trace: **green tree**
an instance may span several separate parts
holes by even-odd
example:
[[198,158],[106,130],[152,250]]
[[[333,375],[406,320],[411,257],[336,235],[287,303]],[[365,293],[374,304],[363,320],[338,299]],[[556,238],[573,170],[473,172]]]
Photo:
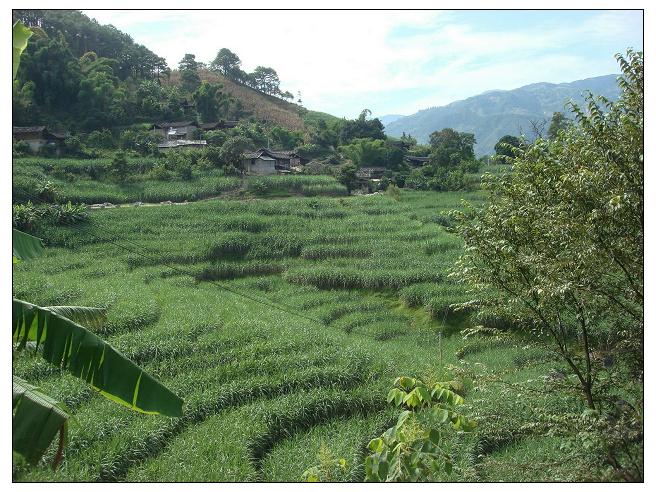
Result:
[[81,76],[78,60],[73,56],[67,45],[65,38],[61,34],[52,38],[42,35],[38,36],[35,42],[29,44],[22,61],[17,77],[23,83],[30,81],[34,84],[33,89],[33,96],[35,103],[49,110],[65,110],[74,106],[77,98]]
[[276,95],[280,93],[280,81],[277,72],[273,69],[268,67],[258,66],[250,76],[255,88],[264,93],[270,95]]
[[198,112],[204,122],[208,122],[215,121],[224,115],[229,106],[230,98],[226,94],[222,92],[223,85],[219,84],[203,82],[197,90],[193,93],[192,97]]
[[370,119],[366,118],[371,115],[371,110],[365,109],[360,113],[358,118],[354,120],[342,120],[339,136],[339,140],[341,144],[346,144],[356,138],[365,138],[385,140],[384,127],[378,118]]
[[430,135],[430,143],[432,150],[430,157],[431,164],[447,168],[455,168],[463,161],[468,161],[475,160],[474,151],[474,145],[476,142],[474,135],[470,133],[464,133],[458,132],[450,128],[446,128],[442,130],[434,132]]
[[242,136],[234,136],[236,137],[231,137],[226,140],[221,147],[219,157],[224,167],[232,167],[236,169],[241,169],[243,161],[243,154],[249,147],[252,143],[249,139]]
[[358,180],[356,173],[357,173],[357,167],[351,163],[347,163],[340,168],[337,175],[337,180],[346,187],[349,192],[353,190],[357,186]]
[[201,84],[200,77],[198,73],[198,69],[199,65],[195,58],[195,55],[191,54],[185,54],[183,58],[179,63],[178,69],[180,73],[181,83],[182,90],[188,93],[193,93]]
[[230,50],[226,48],[222,48],[217,54],[215,58],[210,65],[210,70],[217,72],[232,80],[239,79],[243,73],[240,68],[241,64],[240,58]]
[[515,154],[515,149],[520,148],[521,142],[519,138],[515,136],[509,135],[502,136],[494,147],[495,152],[497,156],[502,156],[502,158],[509,159],[513,158]]
[[571,120],[565,117],[563,113],[559,112],[554,112],[551,121],[547,134],[549,139],[555,139],[560,131],[565,129],[571,124]]
[[[488,310],[512,316],[534,332],[548,335],[575,377],[590,409],[602,410],[608,396],[602,398],[595,390],[605,373],[613,382],[611,392],[617,391],[624,371],[630,370],[630,376],[623,381],[632,389],[641,382],[644,323],[643,261],[644,257],[643,94],[644,81],[642,53],[629,51],[627,60],[617,55],[623,74],[619,81],[622,93],[617,104],[602,98],[587,97],[587,112],[572,103],[578,124],[559,132],[554,140],[539,139],[518,155],[514,162],[514,172],[484,181],[485,188],[491,192],[491,201],[482,208],[471,206],[467,212],[453,214],[458,220],[457,231],[465,240],[466,252],[458,262],[455,276],[480,290],[500,292],[489,301]],[[607,368],[595,351],[611,354],[616,362]]]

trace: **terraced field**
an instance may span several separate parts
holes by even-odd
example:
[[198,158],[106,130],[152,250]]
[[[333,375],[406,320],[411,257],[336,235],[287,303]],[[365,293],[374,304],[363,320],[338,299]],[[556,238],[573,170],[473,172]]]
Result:
[[549,376],[569,377],[562,365],[540,346],[515,334],[494,337],[462,336],[460,330],[470,324],[462,313],[454,313],[450,305],[470,298],[463,287],[451,283],[447,275],[460,250],[460,241],[444,231],[442,212],[459,206],[461,199],[484,200],[480,194],[402,192],[400,202],[384,195],[355,197],[203,202],[183,206],[94,210],[88,223],[76,228],[52,228],[41,234],[49,245],[46,256],[14,267],[14,296],[42,305],[73,304],[106,307],[109,319],[100,331],[107,340],[185,399],[184,416],[176,419],[139,415],[103,399],[82,382],[30,355],[15,359],[13,373],[36,383],[65,402],[75,415],[63,464],[55,474],[48,465],[55,451],[51,449],[43,463],[33,469],[14,456],[14,480],[25,481],[299,481],[304,470],[317,464],[321,446],[347,461],[344,480],[361,481],[367,442],[389,426],[397,414],[384,400],[395,376],[408,375],[434,380],[466,372],[475,377],[464,412],[479,421],[474,434],[453,434],[446,443],[455,457],[456,473],[445,480],[584,480],[597,475],[591,467],[569,459],[559,445],[570,436],[544,436],[544,426],[554,414],[580,414],[583,407],[577,395],[550,397]]

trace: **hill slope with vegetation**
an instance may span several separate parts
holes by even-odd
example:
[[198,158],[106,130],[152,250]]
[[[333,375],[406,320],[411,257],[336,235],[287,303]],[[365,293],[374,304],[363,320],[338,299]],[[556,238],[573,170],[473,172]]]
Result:
[[[554,112],[564,112],[566,102],[570,99],[580,105],[584,99],[583,94],[588,91],[598,95],[602,95],[613,101],[618,99],[619,93],[616,75],[608,75],[559,84],[537,83],[506,91],[494,90],[443,106],[424,109],[414,114],[397,119],[389,123],[385,130],[387,135],[398,137],[404,133],[412,135],[421,143],[427,143],[432,132],[449,127],[461,132],[474,133],[476,137],[476,155],[493,155],[494,146],[504,134],[518,135],[522,132],[532,137],[533,128],[532,121],[540,126],[544,120],[549,120]],[[572,113],[566,112],[567,116],[571,117]]]

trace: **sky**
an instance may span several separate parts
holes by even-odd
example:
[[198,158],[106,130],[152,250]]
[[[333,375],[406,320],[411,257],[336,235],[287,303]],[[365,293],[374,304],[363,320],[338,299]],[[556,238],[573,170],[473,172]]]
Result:
[[506,90],[537,82],[559,83],[620,72],[612,55],[628,48],[643,49],[643,13],[638,10],[594,10],[384,11],[246,11],[152,10],[148,11],[86,10],[85,14],[103,24],[112,24],[167,60],[170,67],[175,68],[186,52],[195,54],[197,60],[209,63],[221,47],[229,48],[241,58],[243,69],[250,72],[259,64],[277,70],[283,91],[301,92],[303,105],[310,109],[353,118],[366,107],[376,116],[395,114],[409,115],[427,107],[440,106],[490,90]]

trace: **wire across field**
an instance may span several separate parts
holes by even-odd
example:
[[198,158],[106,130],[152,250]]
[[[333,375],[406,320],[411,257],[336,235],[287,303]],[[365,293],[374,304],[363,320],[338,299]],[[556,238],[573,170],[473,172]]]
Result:
[[[315,465],[321,444],[348,461],[347,480],[363,480],[362,462],[367,441],[384,430],[393,416],[384,398],[395,376],[441,377],[444,366],[480,362],[475,370],[507,374],[510,382],[541,389],[540,377],[559,365],[539,354],[527,359],[526,341],[518,336],[464,350],[472,341],[451,333],[452,324],[464,322],[449,306],[470,299],[465,287],[450,282],[448,274],[463,245],[440,224],[443,212],[460,206],[461,198],[481,202],[482,194],[403,192],[400,202],[383,195],[355,197],[203,202],[181,207],[124,208],[94,211],[83,226],[51,228],[38,231],[48,245],[46,256],[14,267],[14,296],[42,305],[73,304],[106,307],[109,319],[100,331],[110,343],[186,399],[183,417],[175,419],[135,414],[102,398],[80,381],[29,355],[14,360],[14,374],[27,378],[66,403],[75,414],[65,458],[57,474],[46,465],[54,450],[34,469],[15,459],[14,479],[20,481],[300,481],[303,470]],[[534,420],[541,409],[577,407],[577,400],[555,402],[547,394],[526,400],[487,384],[468,397],[467,412],[476,416],[486,436],[494,429],[512,429]],[[530,436],[524,441],[487,440],[496,444],[479,453],[481,435],[455,436],[451,445],[464,480],[493,479],[496,462],[504,459],[517,465],[533,460],[543,448],[553,454],[553,442]],[[564,465],[558,476],[571,479],[584,472]],[[550,479],[517,470],[517,480]]]

